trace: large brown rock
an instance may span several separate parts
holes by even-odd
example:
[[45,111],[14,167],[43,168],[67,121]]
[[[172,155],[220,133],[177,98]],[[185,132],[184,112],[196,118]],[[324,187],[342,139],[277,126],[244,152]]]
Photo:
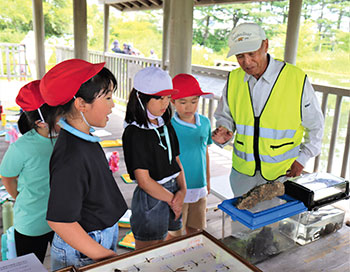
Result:
[[236,207],[239,209],[250,209],[260,202],[267,200],[270,200],[277,196],[285,195],[284,184],[280,182],[270,182],[272,183],[268,183],[257,186],[252,189],[237,200]]

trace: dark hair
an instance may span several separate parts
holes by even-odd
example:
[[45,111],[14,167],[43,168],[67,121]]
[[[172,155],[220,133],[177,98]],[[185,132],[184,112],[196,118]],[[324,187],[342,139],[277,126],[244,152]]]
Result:
[[[17,123],[18,125],[19,130],[21,134],[24,134],[34,128],[36,129],[38,127],[36,123],[39,120],[41,120],[41,116],[39,114],[38,110],[33,110],[35,111],[22,112],[19,119]],[[50,137],[53,137],[52,132],[54,131],[56,123],[57,116],[60,114],[58,109],[55,107],[50,106],[46,104],[43,104],[40,108],[40,110],[46,124],[47,123],[48,124],[49,134]]]
[[[111,82],[113,83],[113,88],[112,92],[114,93],[117,88],[117,82],[115,77],[110,70],[104,67],[99,73],[82,84],[79,89],[75,95],[76,98],[81,97],[86,102],[92,104],[97,97],[104,95],[108,93]],[[75,98],[73,98],[64,105],[60,105],[61,110],[63,114],[69,113]]]
[[[147,95],[137,91],[134,87],[130,93],[129,98],[127,105],[125,120],[127,123],[131,123],[135,121],[135,122],[141,126],[143,125],[148,128],[148,122],[150,121],[148,118],[146,108],[147,110],[147,105],[150,100],[150,99],[154,98],[155,99],[159,99],[162,97],[160,96]],[[172,115],[171,105],[169,103],[169,105],[165,112],[162,116],[163,119],[165,124],[168,125],[170,122]],[[143,106],[143,109],[138,100],[137,95],[138,95],[141,102]]]

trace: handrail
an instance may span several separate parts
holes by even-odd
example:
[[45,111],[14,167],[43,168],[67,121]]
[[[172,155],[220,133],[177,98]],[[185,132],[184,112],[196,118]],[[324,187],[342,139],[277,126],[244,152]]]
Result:
[[[321,154],[313,160],[313,171],[326,171],[342,177],[349,177],[350,123],[350,115],[349,111],[350,105],[350,89],[316,84],[312,84],[318,96],[321,96],[321,109],[326,119],[326,123],[331,123],[331,130],[325,130],[323,148]],[[132,87],[132,81],[134,74],[140,69],[152,65],[161,66],[161,60],[107,52],[89,51],[89,61],[94,62],[100,62],[105,61],[107,66],[116,76],[119,86],[116,96],[119,101],[124,103],[128,100],[128,95]],[[217,80],[224,83],[228,75],[229,71],[220,67],[211,67],[199,65],[192,65],[192,74]],[[199,112],[209,118],[213,127],[214,122],[213,113],[221,96],[216,95],[211,99],[200,99]],[[66,47],[56,47],[57,62],[74,57],[73,49]],[[334,163],[336,154],[341,163]],[[348,124],[343,127],[339,128],[339,124]],[[334,167],[342,167],[334,171]]]
[[28,68],[28,64],[26,60],[26,48],[25,44],[5,43],[0,43],[0,78],[6,78],[9,80],[13,79],[26,80],[30,77],[30,73]]

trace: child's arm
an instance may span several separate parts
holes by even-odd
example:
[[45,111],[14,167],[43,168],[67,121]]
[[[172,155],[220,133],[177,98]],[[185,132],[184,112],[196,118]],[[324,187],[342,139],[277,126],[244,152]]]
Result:
[[159,184],[153,179],[149,176],[149,171],[145,169],[136,169],[134,172],[135,177],[137,181],[139,187],[143,189],[146,193],[159,200],[167,202],[170,206],[170,204],[174,196],[174,194],[169,191]]
[[207,189],[209,195],[210,192],[210,167],[209,154],[208,147],[207,145],[206,154],[206,168],[207,184]]
[[67,243],[72,247],[95,261],[97,261],[108,258],[113,257],[117,255],[113,250],[107,249],[91,238],[78,222],[67,223],[48,221],[49,226]]
[[15,200],[18,194],[17,187],[17,177],[4,177],[3,175],[2,180],[2,182],[6,189],[9,194],[10,194]]
[[171,207],[175,214],[175,220],[177,220],[180,216],[182,212],[182,210],[183,204],[187,189],[184,171],[180,160],[179,156],[176,157],[177,162],[181,169],[181,171],[177,178],[176,178],[179,189],[176,193],[172,201],[171,202]]

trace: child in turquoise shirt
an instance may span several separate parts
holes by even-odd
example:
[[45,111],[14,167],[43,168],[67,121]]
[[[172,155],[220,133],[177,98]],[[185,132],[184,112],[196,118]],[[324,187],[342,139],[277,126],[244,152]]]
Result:
[[212,144],[211,133],[211,126],[208,118],[197,113],[197,110],[200,96],[210,98],[213,94],[202,92],[198,82],[194,77],[188,74],[179,74],[173,78],[173,83],[174,89],[178,89],[179,93],[172,96],[172,101],[176,110],[175,114],[171,121],[177,135],[180,146],[180,160],[183,166],[185,174],[187,189],[182,212],[183,224],[183,230],[175,232],[171,232],[170,235],[175,236],[181,235],[184,229],[189,233],[206,228],[206,197],[210,190],[210,175],[208,145]]
[[44,103],[40,95],[39,86],[40,81],[36,80],[22,87],[16,99],[17,104],[24,110],[18,122],[19,130],[23,135],[15,142],[10,145],[3,158],[0,168],[0,173],[2,176],[2,181],[6,189],[15,200],[14,211],[14,218],[15,240],[17,256],[33,253],[37,256],[40,261],[44,262],[45,255],[48,243],[51,242],[54,234],[46,220],[46,215],[49,193],[49,164],[50,158],[56,139],[55,137],[59,128],[53,118],[56,110]]

